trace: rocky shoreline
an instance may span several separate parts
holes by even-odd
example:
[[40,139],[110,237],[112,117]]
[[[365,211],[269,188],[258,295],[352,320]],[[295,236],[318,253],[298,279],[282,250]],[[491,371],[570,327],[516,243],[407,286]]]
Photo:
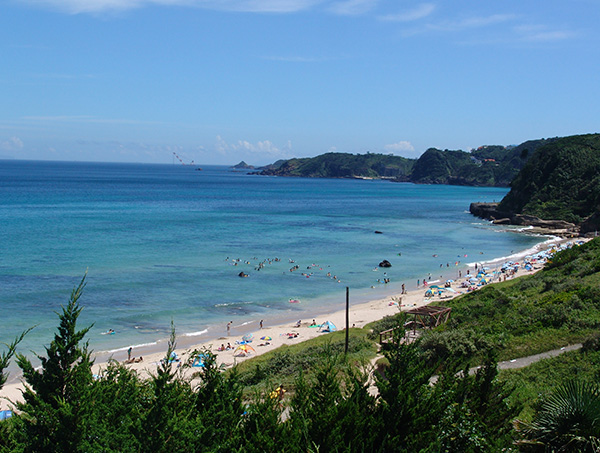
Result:
[[515,225],[532,227],[529,232],[562,237],[574,237],[582,235],[581,226],[561,220],[545,220],[534,216],[522,214],[513,214],[498,210],[499,203],[484,203],[478,202],[476,203],[471,203],[469,209],[470,213],[477,217],[491,221],[495,224],[506,225]]

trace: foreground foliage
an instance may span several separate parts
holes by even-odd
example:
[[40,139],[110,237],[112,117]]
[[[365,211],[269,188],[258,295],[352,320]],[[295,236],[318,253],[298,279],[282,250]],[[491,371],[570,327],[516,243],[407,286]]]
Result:
[[[112,361],[99,377],[92,377],[90,353],[84,340],[89,327],[79,330],[76,324],[81,308],[79,301],[84,285],[83,280],[60,313],[58,331],[43,355],[37,356],[43,365],[37,371],[24,355],[16,355],[27,386],[18,414],[0,424],[0,451],[42,451],[70,452],[81,451],[150,451],[154,452],[205,451],[223,452],[240,451],[402,451],[486,451],[511,442],[510,422],[514,414],[505,403],[506,389],[495,378],[495,367],[493,360],[476,375],[460,374],[458,368],[450,369],[433,385],[429,384],[436,370],[426,366],[421,350],[415,345],[395,342],[383,350],[390,366],[371,383],[369,368],[351,366],[347,356],[332,352],[310,365],[311,374],[298,370],[286,396],[282,399],[272,396],[271,389],[244,395],[237,369],[223,374],[216,366],[215,355],[201,350],[204,366],[193,379],[186,378],[165,359],[149,379],[142,379],[124,366]],[[174,329],[166,356],[175,348]],[[379,397],[368,389],[377,386]],[[335,345],[324,349],[334,351]]]

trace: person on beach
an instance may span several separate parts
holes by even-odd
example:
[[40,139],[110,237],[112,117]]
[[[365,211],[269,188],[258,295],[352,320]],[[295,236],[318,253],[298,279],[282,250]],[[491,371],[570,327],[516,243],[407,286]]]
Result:
[[227,323],[227,334],[229,337],[230,333],[230,330],[232,322],[233,321],[231,321]]
[[128,361],[131,360],[132,347],[129,347],[128,352],[127,350],[128,356]]
[[259,323],[259,328],[262,329],[263,329],[263,320],[261,319]]
[[401,294],[405,294],[406,293],[405,290],[405,284],[402,284],[401,289]]

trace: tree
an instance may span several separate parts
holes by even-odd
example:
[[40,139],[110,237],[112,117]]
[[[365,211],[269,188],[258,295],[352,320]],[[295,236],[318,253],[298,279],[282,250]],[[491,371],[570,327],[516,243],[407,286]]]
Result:
[[0,389],[2,389],[8,378],[9,374],[6,370],[8,368],[11,358],[15,355],[17,345],[22,341],[24,337],[32,328],[30,328],[22,333],[10,344],[5,344],[7,350],[3,352],[0,358]]
[[17,354],[17,362],[23,373],[26,385],[23,395],[25,401],[16,405],[23,415],[19,418],[24,442],[27,446],[26,451],[60,451],[69,452],[76,451],[83,434],[81,420],[82,414],[86,409],[86,393],[92,380],[91,360],[87,342],[80,344],[91,326],[78,331],[76,324],[82,309],[79,305],[79,299],[85,286],[85,274],[77,288],[73,289],[67,306],[62,308],[62,313],[58,314],[60,322],[58,330],[49,346],[46,347],[46,356],[37,356],[41,363],[41,368],[38,372],[29,360],[22,354]]

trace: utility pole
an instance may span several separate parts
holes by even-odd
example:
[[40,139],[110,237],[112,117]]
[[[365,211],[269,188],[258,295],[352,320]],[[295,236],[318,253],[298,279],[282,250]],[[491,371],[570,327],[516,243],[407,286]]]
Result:
[[345,346],[345,354],[349,353],[348,352],[349,342],[349,287],[346,287],[346,325]]

